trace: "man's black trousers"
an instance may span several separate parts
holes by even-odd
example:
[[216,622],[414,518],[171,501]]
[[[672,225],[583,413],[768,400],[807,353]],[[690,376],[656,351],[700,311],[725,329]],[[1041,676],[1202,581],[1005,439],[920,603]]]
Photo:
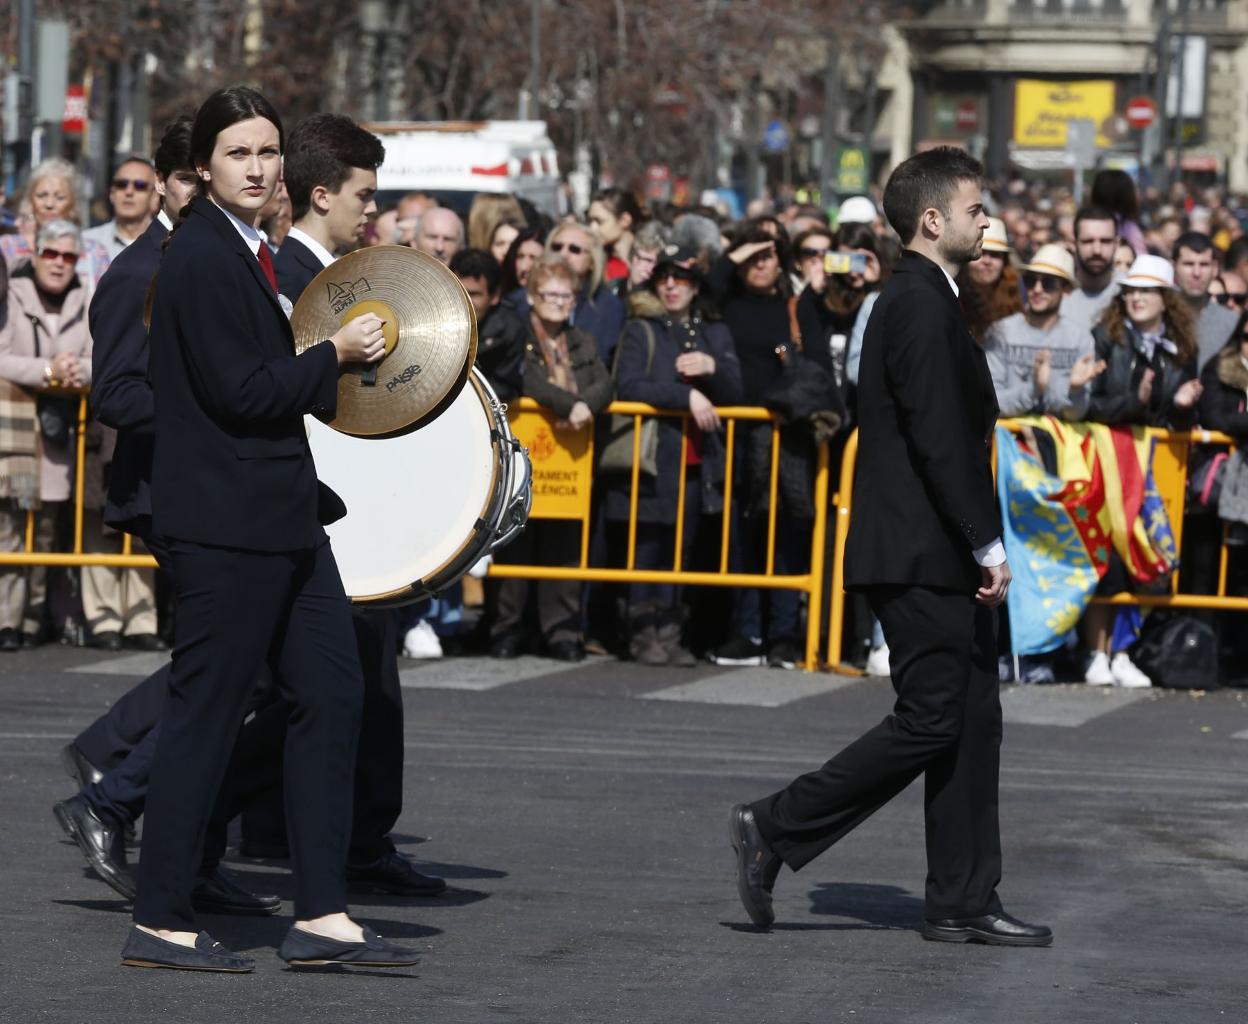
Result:
[[893,713],[818,769],[797,778],[784,789],[751,806],[762,835],[792,870],[800,869],[858,825],[921,774],[925,776],[925,814],[928,869],[924,912],[928,919],[977,916],[1001,910],[996,891],[1001,871],[998,807],[999,754],[1002,735],[993,610],[976,605],[972,595],[917,587],[874,587],[866,592],[889,646],[891,674],[897,697]]

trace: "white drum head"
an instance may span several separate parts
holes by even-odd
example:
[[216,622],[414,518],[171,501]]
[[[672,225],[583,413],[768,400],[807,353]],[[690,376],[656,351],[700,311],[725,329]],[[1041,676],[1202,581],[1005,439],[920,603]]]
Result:
[[448,563],[473,537],[496,488],[497,454],[491,435],[491,421],[474,375],[455,400],[436,420],[413,432],[395,438],[360,438],[343,434],[308,416],[305,420],[319,478],[345,501],[348,515],[326,528],[348,597],[360,601],[394,598]]

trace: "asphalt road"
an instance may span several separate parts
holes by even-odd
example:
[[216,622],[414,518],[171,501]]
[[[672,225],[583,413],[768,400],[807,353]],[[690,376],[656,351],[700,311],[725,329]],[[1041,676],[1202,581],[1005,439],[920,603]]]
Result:
[[[572,668],[528,657],[511,663],[455,660],[406,668],[406,800],[397,838],[402,848],[452,883],[446,898],[412,901],[360,896],[354,912],[383,934],[421,948],[423,962],[411,971],[289,970],[272,954],[290,919],[204,918],[205,927],[228,946],[256,952],[260,965],[251,976],[193,975],[119,967],[129,907],[92,876],[49,812],[70,790],[56,751],[151,664],[151,658],[51,648],[0,661],[0,883],[5,911],[0,1022],[426,1021],[431,1022],[924,1022],[1186,1022],[1248,1020],[1243,952],[1248,912],[1248,701],[1243,690],[1194,694],[1090,689],[1082,686],[1006,687],[1002,804],[1006,909],[1056,930],[1050,949],[1003,949],[925,943],[917,932],[924,872],[920,786],[914,786],[801,874],[782,873],[776,888],[777,926],[769,935],[751,929],[736,898],[725,820],[731,803],[763,795],[820,761],[888,711],[888,683],[766,670],[648,670],[604,660]],[[290,895],[285,867],[233,860],[229,865],[247,884]]]

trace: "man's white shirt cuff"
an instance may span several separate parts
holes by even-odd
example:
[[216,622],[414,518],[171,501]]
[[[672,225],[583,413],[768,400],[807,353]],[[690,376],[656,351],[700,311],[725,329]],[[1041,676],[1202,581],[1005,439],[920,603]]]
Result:
[[982,567],[987,568],[998,566],[1006,562],[1006,553],[1001,539],[997,538],[988,544],[973,551],[973,556],[978,564]]

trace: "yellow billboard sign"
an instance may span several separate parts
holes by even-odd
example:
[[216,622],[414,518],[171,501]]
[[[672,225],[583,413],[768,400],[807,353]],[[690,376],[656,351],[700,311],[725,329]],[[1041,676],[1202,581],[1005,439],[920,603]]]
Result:
[[1109,80],[1098,80],[1063,82],[1019,79],[1015,84],[1014,142],[1017,146],[1056,149],[1065,149],[1067,142],[1067,122],[1074,120],[1089,120],[1098,126],[1097,147],[1107,147],[1112,142],[1098,129],[1114,114],[1116,106],[1116,84]]
[[592,426],[578,430],[559,429],[555,425],[559,417],[548,411],[509,411],[508,418],[515,436],[528,451],[532,469],[533,495],[531,518],[544,519],[585,519],[588,515],[592,475]]

